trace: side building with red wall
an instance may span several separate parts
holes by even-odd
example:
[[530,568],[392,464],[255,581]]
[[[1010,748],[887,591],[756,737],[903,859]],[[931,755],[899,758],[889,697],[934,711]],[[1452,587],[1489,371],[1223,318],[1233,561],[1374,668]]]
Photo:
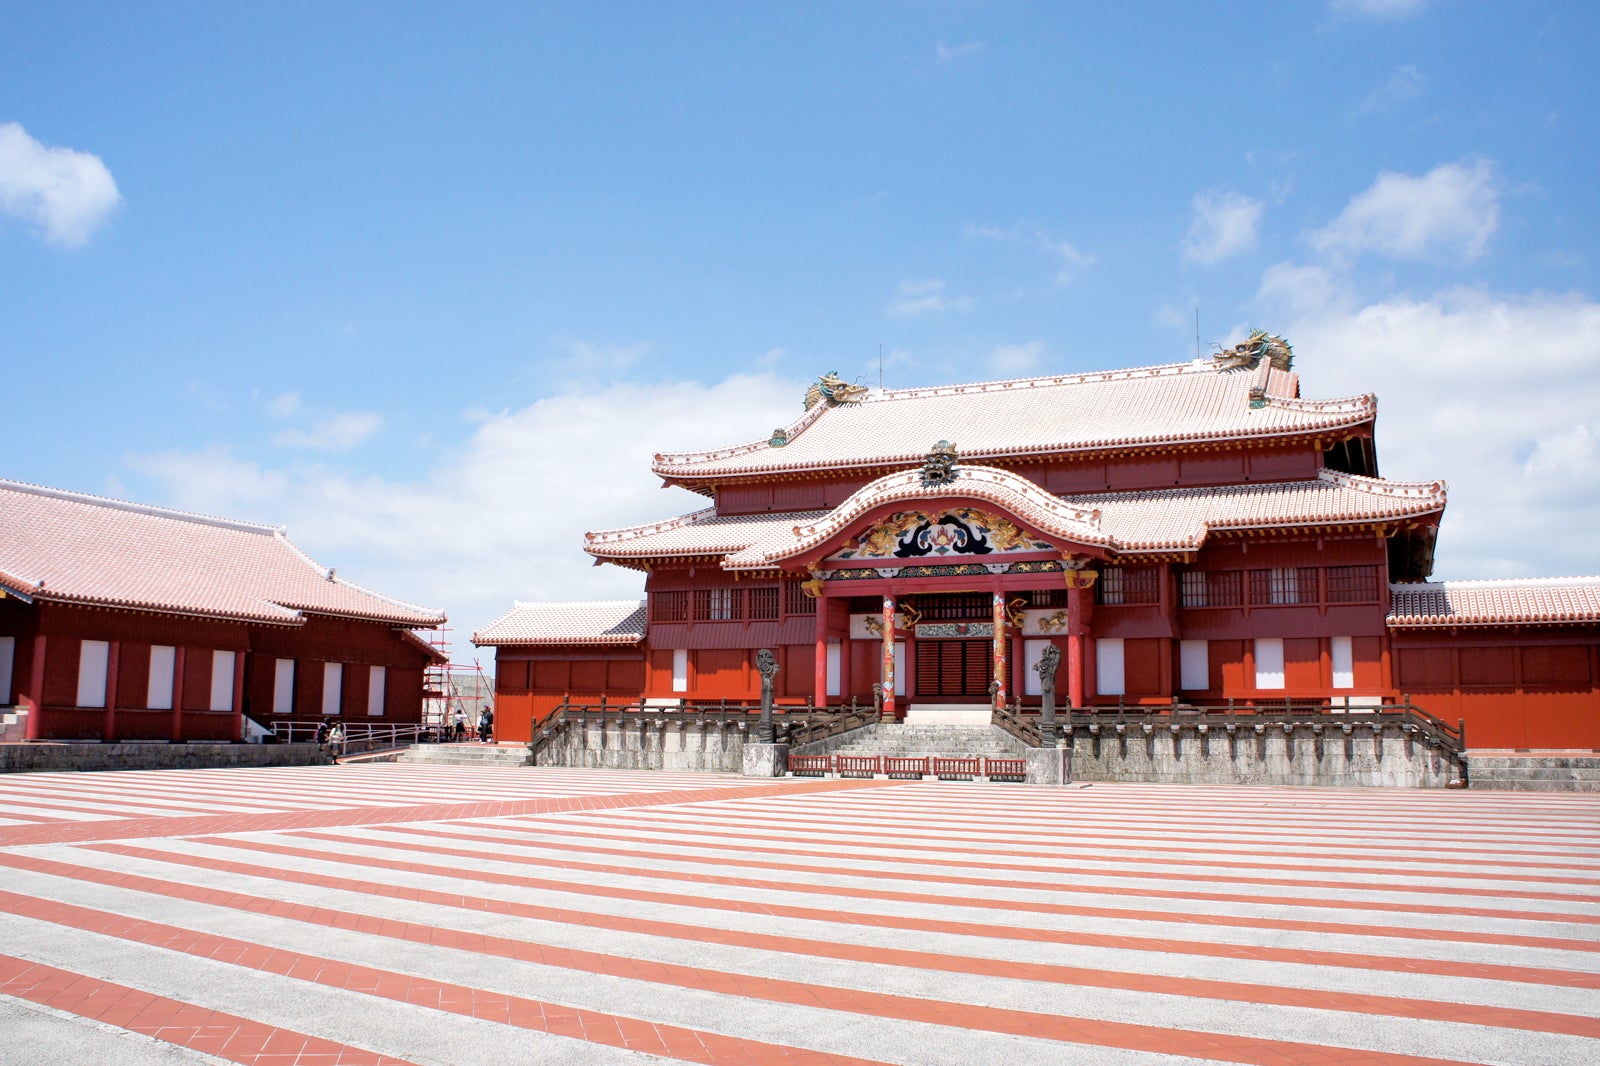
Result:
[[246,716],[269,729],[275,722],[319,720],[327,716],[374,723],[416,723],[421,718],[424,673],[439,654],[411,630],[440,626],[445,615],[393,599],[342,580],[295,548],[281,528],[228,520],[0,480],[0,706],[8,708],[7,740],[95,740],[236,741],[246,738]]
[[[700,452],[656,455],[652,469],[666,483],[707,497],[711,506],[659,522],[587,534],[585,550],[597,561],[640,571],[646,595],[637,637],[610,646],[603,683],[582,605],[523,605],[473,639],[498,649],[503,697],[523,691],[529,719],[545,716],[562,699],[756,701],[755,650],[774,651],[779,703],[883,703],[898,718],[991,701],[1039,702],[1038,662],[1047,645],[1061,651],[1057,698],[1078,708],[1316,702],[1356,707],[1411,699],[1447,722],[1465,718],[1470,745],[1600,748],[1600,577],[1506,582],[1479,596],[1477,583],[1429,583],[1446,494],[1443,481],[1401,482],[1378,476],[1375,396],[1306,400],[1286,349],[1266,341],[1209,359],[1133,369],[919,389],[870,391],[826,378],[813,387],[804,416],[765,440]],[[507,638],[518,613],[542,617],[537,656]],[[520,709],[499,727],[528,732]]]

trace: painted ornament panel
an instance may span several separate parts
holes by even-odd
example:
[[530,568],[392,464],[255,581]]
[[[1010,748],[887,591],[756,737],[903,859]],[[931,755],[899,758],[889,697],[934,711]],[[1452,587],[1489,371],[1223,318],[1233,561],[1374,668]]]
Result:
[[914,559],[960,555],[977,556],[1029,551],[1052,550],[1054,546],[1036,538],[1007,519],[973,508],[953,508],[932,513],[915,510],[894,513],[877,526],[858,537],[848,548],[833,557],[839,559],[893,558]]

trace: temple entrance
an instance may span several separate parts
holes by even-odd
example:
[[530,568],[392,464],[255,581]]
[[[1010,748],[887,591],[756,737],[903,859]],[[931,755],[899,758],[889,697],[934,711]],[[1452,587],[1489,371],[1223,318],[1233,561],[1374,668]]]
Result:
[[986,639],[924,639],[916,643],[915,699],[920,702],[943,700],[959,702],[986,701],[993,676],[993,642]]

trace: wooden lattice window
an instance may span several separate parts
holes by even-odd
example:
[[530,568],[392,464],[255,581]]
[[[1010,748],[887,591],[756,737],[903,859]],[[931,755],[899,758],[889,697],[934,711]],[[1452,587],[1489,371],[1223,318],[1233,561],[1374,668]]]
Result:
[[784,613],[790,615],[810,616],[816,614],[816,600],[806,594],[802,584],[798,581],[786,583],[783,587],[784,593]]
[[1284,567],[1249,571],[1250,579],[1250,600],[1252,606],[1315,604],[1318,600],[1318,569],[1313,567]]
[[748,589],[748,612],[750,620],[775,620],[779,618],[779,587],[774,586],[756,586]]
[[1379,595],[1378,571],[1374,565],[1330,567],[1326,570],[1328,602],[1333,603],[1358,603],[1377,602]]
[[1140,604],[1151,604],[1159,602],[1161,569],[1154,567],[1108,567],[1103,569],[1096,585],[1098,602],[1107,605]]
[[740,619],[743,615],[743,590],[734,588],[694,590],[694,621],[723,621]]
[[688,620],[688,593],[684,591],[664,591],[651,594],[650,600],[651,620],[661,622],[683,622]]

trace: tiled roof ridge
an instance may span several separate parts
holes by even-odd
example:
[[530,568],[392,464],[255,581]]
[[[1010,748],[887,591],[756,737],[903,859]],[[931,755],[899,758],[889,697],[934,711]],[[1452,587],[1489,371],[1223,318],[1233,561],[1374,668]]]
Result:
[[[343,586],[380,600],[425,616],[429,615],[436,616],[441,623],[448,620],[443,611],[398,599],[337,576],[335,568],[324,567],[288,538],[286,531],[282,526],[273,529],[276,540],[330,582]],[[312,607],[313,613],[329,613]]]
[[1437,498],[1442,505],[1447,494],[1447,484],[1442,478],[1429,481],[1401,481],[1355,474],[1324,467],[1318,473],[1318,479],[1324,481],[1376,495],[1398,498]]
[[8,571],[0,570],[0,584],[15,591],[31,595],[41,590],[43,586],[42,581],[26,578]]
[[648,523],[602,530],[585,531],[584,536],[586,544],[615,543],[693,525],[706,518],[716,516],[715,505],[683,515]]
[[281,533],[285,527],[256,523],[124,500],[0,478],[0,489],[20,492],[89,505],[103,507],[151,516],[198,523],[210,526],[263,535]]
[[643,606],[648,602],[643,598],[624,598],[612,600],[531,601],[514,600],[512,611],[541,607],[619,607],[624,605]]
[[[746,454],[771,446],[771,437],[716,449],[698,451],[654,453],[652,465],[653,470],[682,465],[689,465]],[[784,429],[787,438],[792,439],[822,416],[831,406],[825,402],[819,402]],[[874,398],[870,393],[866,400],[859,402],[871,402]]]
[[909,470],[886,475],[862,487],[817,521],[805,526],[797,525],[792,530],[793,541],[759,554],[744,548],[723,562],[726,569],[762,568],[776,561],[795,556],[830,539],[869,511],[889,503],[930,504],[954,497],[979,500],[1002,506],[1037,528],[1063,536],[1070,530],[1070,539],[1082,543],[1109,544],[1112,540],[1101,530],[1101,511],[1077,506],[1047,492],[1029,480],[1004,469],[966,464],[959,466],[952,481],[933,487],[922,485],[922,470]]
[[1275,395],[1269,392],[1266,396],[1267,406],[1311,414],[1337,415],[1343,414],[1375,416],[1377,407],[1376,394],[1367,393],[1349,397],[1322,399],[1310,399]]
[[[1112,370],[1084,371],[1074,373],[1015,378],[970,383],[873,390],[855,405],[874,405],[934,397],[1009,392],[1033,389],[1172,376],[1191,373],[1252,374],[1268,385],[1270,402],[1276,405],[1310,404],[1291,408],[1312,413],[1345,413],[1347,404],[1352,414],[1375,409],[1375,398],[1369,395],[1342,400],[1306,401],[1271,394],[1271,388],[1281,380],[1291,389],[1298,390],[1298,376],[1292,372],[1274,372],[1267,363],[1255,371],[1220,367],[1210,358],[1198,358],[1181,362]],[[716,449],[654,454],[652,470],[662,474],[680,466],[690,466],[747,454],[771,447],[770,438]],[[822,401],[785,429],[791,441],[832,406]]]
[[1451,589],[1470,590],[1477,589],[1556,588],[1600,586],[1600,575],[1568,577],[1471,579],[1413,582],[1391,582],[1391,590],[1395,592],[1420,592],[1432,589]]

